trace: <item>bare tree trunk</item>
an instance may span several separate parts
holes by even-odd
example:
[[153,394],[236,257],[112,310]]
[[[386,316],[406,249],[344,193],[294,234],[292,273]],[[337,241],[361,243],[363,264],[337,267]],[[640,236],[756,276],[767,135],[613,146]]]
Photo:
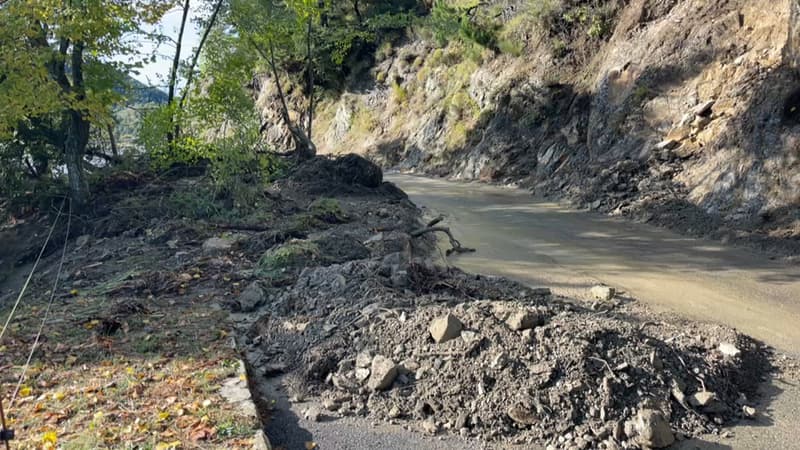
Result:
[[358,20],[358,21],[360,25],[363,21],[362,15],[360,11],[359,4],[359,0],[353,0],[353,8]]
[[115,158],[119,158],[119,152],[116,143],[116,141],[114,133],[114,127],[112,124],[108,124],[107,127],[107,131],[109,136],[112,153],[112,154]]
[[[82,209],[88,202],[88,187],[84,175],[83,158],[89,138],[90,125],[82,110],[70,109],[67,113],[69,123],[64,147],[65,155],[65,164],[67,168],[70,194],[75,206]],[[76,42],[73,46],[71,57],[72,88],[78,102],[85,99],[85,89],[83,71],[83,59],[84,43]]]
[[[192,58],[188,72],[186,83],[182,92],[178,107],[180,109],[182,109],[187,98],[191,83],[192,83],[194,75],[194,71],[205,43],[216,21],[216,19],[223,3],[223,0],[219,0],[216,4],[196,50]],[[178,134],[176,130],[176,135]]]
[[268,61],[272,75],[275,80],[277,90],[281,106],[281,116],[285,125],[289,130],[295,145],[295,153],[299,159],[304,160],[313,158],[316,154],[316,148],[309,136],[299,127],[291,121],[286,100],[280,80],[274,54],[274,45],[272,41],[269,42],[269,52],[268,54],[258,45],[251,38],[250,42],[261,56]]
[[[175,96],[175,91],[177,80],[184,32],[190,9],[190,0],[185,0],[183,8],[181,23],[176,42],[176,49],[171,68],[168,89],[168,99],[167,104],[172,107]],[[168,142],[172,143],[175,137],[172,131],[169,131],[167,138]],[[171,122],[175,122],[175,117],[170,117]]]
[[312,18],[309,16],[307,27],[307,66],[308,90],[309,102],[308,115],[307,134],[310,139],[312,136],[312,129],[314,109],[315,108],[314,101],[314,82],[313,65],[312,42]]

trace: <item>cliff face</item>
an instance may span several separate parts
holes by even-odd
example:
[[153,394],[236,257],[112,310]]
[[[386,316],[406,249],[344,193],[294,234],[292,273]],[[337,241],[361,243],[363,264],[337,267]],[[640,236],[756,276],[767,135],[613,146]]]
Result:
[[[314,138],[322,153],[358,152],[368,154],[384,166],[467,179],[517,183],[531,188],[538,194],[566,197],[583,206],[605,212],[628,215],[694,232],[729,238],[748,236],[798,243],[800,231],[800,4],[797,0],[733,0],[713,2],[702,0],[632,0],[628,2],[607,2],[608,28],[601,39],[589,39],[593,29],[573,31],[571,42],[528,25],[522,4],[505,8],[505,46],[516,50],[505,53],[481,50],[453,42],[441,48],[412,32],[404,44],[382,51],[368,79],[359,80],[356,88],[321,103]],[[270,83],[264,82],[261,101],[270,110]],[[269,132],[277,141],[283,135],[277,121]]]

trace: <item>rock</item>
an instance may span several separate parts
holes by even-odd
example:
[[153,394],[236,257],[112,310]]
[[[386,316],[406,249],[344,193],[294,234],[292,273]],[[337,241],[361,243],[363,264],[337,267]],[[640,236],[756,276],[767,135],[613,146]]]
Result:
[[263,430],[259,430],[254,437],[254,441],[252,449],[255,450],[272,450],[271,444],[269,440],[266,436]]
[[[649,409],[641,409],[631,424],[631,427],[626,426],[626,433],[629,437],[633,437],[638,444],[646,448],[664,448],[674,443],[675,439],[668,421],[660,411]],[[627,432],[629,428],[634,437]]]
[[359,382],[363,382],[367,380],[370,376],[370,369],[366,368],[356,368],[355,371],[355,377]]
[[649,359],[651,364],[654,369],[658,370],[662,370],[664,366],[662,361],[658,355],[657,354],[655,350],[653,350],[650,355]]
[[432,321],[429,328],[430,334],[436,343],[441,343],[449,340],[458,337],[464,325],[454,316],[449,313],[445,315],[437,318]]
[[667,139],[656,144],[655,148],[657,149],[655,150],[671,150],[676,148],[680,146],[680,142],[674,139]]
[[543,324],[543,320],[539,314],[529,311],[518,311],[520,312],[513,313],[506,321],[507,326],[512,330],[517,331],[527,330]]
[[425,420],[421,423],[421,427],[424,432],[434,435],[438,433],[439,429],[439,428],[432,417]]
[[388,413],[388,417],[391,419],[395,419],[401,417],[402,413],[400,409],[397,405],[393,405],[391,409],[390,409]]
[[377,355],[372,359],[371,369],[371,373],[368,380],[367,387],[374,391],[385,390],[391,386],[398,374],[398,366],[391,360],[381,355]]
[[536,424],[538,421],[538,419],[534,413],[528,409],[524,407],[519,405],[515,405],[510,408],[507,413],[510,418],[515,422],[522,425],[528,426]]
[[89,243],[91,236],[87,234],[79,236],[76,240],[75,244],[77,248],[81,248],[85,246]]
[[712,108],[715,104],[715,100],[709,100],[696,106],[692,111],[695,116],[704,117],[710,116],[712,112]]
[[600,300],[609,300],[613,298],[616,294],[616,290],[612,287],[607,286],[603,285],[597,285],[592,287],[590,292],[593,297]]
[[322,416],[321,412],[319,408],[315,406],[311,406],[304,411],[304,415],[305,419],[314,422],[319,422]]
[[738,356],[741,352],[735,345],[730,343],[725,342],[719,344],[718,350],[724,355],[730,357],[734,357]]
[[362,351],[356,356],[355,365],[358,368],[366,368],[370,366],[372,362],[374,356],[371,352],[367,351]]
[[339,402],[334,399],[328,398],[327,398],[323,400],[322,405],[323,408],[329,411],[334,411],[338,410],[341,406]]
[[742,412],[744,417],[748,419],[755,419],[757,415],[757,410],[754,408],[750,406],[744,405],[742,408]]
[[266,295],[258,282],[252,282],[247,287],[239,296],[234,309],[238,312],[252,312],[265,303],[266,299]]
[[232,248],[234,241],[230,239],[226,238],[212,237],[203,242],[202,247],[203,251],[208,254],[217,253],[221,253],[229,251]]
[[689,397],[689,402],[692,406],[699,407],[706,407],[710,405],[715,401],[716,397],[715,393],[707,391],[702,391],[696,393]]

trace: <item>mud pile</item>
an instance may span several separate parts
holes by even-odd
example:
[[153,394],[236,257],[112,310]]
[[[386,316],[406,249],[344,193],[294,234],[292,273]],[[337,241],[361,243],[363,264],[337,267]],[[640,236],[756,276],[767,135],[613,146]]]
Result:
[[669,322],[645,312],[635,302],[614,298],[588,306],[550,295],[548,289],[533,289],[505,279],[466,274],[456,269],[437,266],[430,259],[410,257],[411,238],[403,232],[378,233],[363,244],[373,250],[373,258],[305,269],[291,288],[270,296],[265,315],[250,329],[248,353],[253,381],[282,375],[294,401],[314,400],[307,414],[313,418],[356,415],[394,422],[428,433],[450,432],[486,440],[519,443],[538,443],[560,448],[662,448],[675,440],[709,432],[757,413],[749,406],[757,384],[771,371],[767,350],[733,330],[714,325]]

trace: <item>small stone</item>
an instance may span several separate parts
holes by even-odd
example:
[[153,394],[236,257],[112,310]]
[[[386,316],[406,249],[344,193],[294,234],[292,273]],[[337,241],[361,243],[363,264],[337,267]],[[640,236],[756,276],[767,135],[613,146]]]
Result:
[[674,139],[669,139],[662,141],[655,145],[656,150],[671,150],[676,148],[680,146],[680,142]]
[[689,397],[689,403],[696,407],[706,407],[710,405],[715,401],[716,397],[715,393],[707,391],[702,391],[696,393]]
[[369,378],[370,374],[370,369],[366,368],[356,368],[355,371],[355,377],[359,382],[363,382],[367,380]]
[[742,412],[744,417],[748,419],[755,419],[757,414],[757,410],[754,408],[750,406],[744,405],[742,408]]
[[229,239],[216,237],[212,237],[203,242],[202,248],[205,253],[220,253],[230,251],[233,245],[233,241]]
[[612,287],[607,286],[603,285],[597,285],[592,287],[590,292],[593,297],[600,300],[611,300],[616,294],[616,290]]
[[305,419],[311,421],[315,422],[319,422],[321,417],[321,412],[318,407],[314,406],[311,406],[304,411],[304,415]]
[[738,356],[741,352],[735,345],[730,343],[725,342],[719,344],[718,350],[724,355],[730,357],[734,357]]
[[715,100],[709,100],[696,106],[692,111],[695,116],[705,117],[710,115],[712,111],[712,107],[715,105]]
[[654,369],[658,370],[662,370],[664,366],[662,361],[658,356],[655,350],[651,352],[650,357],[650,362]]
[[403,414],[398,406],[394,405],[389,411],[387,416],[391,419],[396,419],[398,418]]
[[234,309],[238,312],[253,312],[266,301],[266,295],[258,282],[251,282],[238,297]]
[[371,352],[367,351],[362,351],[356,356],[355,365],[358,368],[366,368],[370,366],[372,362],[374,356]]
[[392,360],[380,355],[376,355],[372,360],[371,369],[371,374],[367,383],[367,387],[374,391],[385,390],[391,386],[398,374],[398,369],[396,365]]
[[543,323],[542,317],[537,314],[529,311],[518,311],[520,312],[513,313],[506,321],[507,326],[512,330],[519,331],[530,329]]
[[507,413],[510,418],[515,422],[522,425],[528,426],[536,424],[538,421],[538,419],[534,413],[530,410],[519,405],[515,405],[510,408]]
[[635,439],[637,443],[646,448],[664,448],[674,443],[675,439],[668,421],[660,411],[649,409],[641,409],[633,421],[632,431],[635,433]]
[[78,237],[75,244],[77,248],[81,248],[85,246],[89,243],[91,236],[87,234],[85,234]]
[[428,418],[421,423],[421,427],[424,432],[434,435],[438,433],[439,429],[433,418]]
[[325,398],[322,403],[322,407],[326,410],[330,411],[334,411],[338,410],[341,406],[339,402],[334,399],[329,398]]
[[437,318],[432,321],[429,328],[430,334],[436,343],[441,343],[459,336],[461,331],[463,328],[463,324],[454,316],[449,313],[445,315]]

